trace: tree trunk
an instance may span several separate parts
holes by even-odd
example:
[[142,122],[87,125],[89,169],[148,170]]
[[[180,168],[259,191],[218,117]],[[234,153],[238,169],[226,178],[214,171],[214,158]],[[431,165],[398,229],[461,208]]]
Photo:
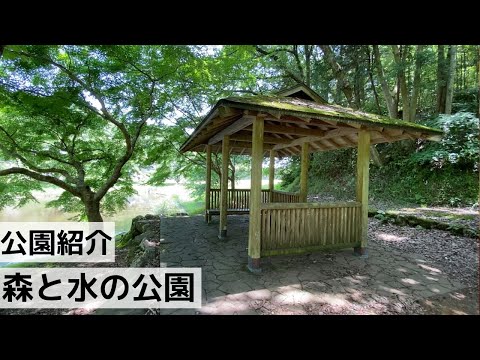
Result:
[[374,164],[375,165],[379,167],[383,166],[383,162],[377,149],[376,149],[375,145],[371,145],[370,148],[370,152],[371,158]]
[[356,109],[361,109],[362,104],[361,103],[361,86],[360,73],[360,69],[356,45],[353,45],[352,59],[354,70],[353,87],[354,93],[354,97],[353,101]]
[[451,114],[452,110],[453,93],[454,87],[455,74],[456,66],[456,45],[452,45],[449,47],[448,56],[449,65],[448,76],[446,93],[445,110],[445,114]]
[[311,57],[313,49],[313,44],[312,46],[306,45],[304,45],[305,59],[305,77],[304,75],[305,80],[305,84],[309,87],[311,87]]
[[[477,101],[478,103],[478,112],[477,117],[480,118],[480,45],[478,45],[477,48],[477,66],[476,64],[477,72],[478,91],[478,94]],[[480,171],[478,172],[480,173]],[[480,176],[480,174],[478,175]]]
[[235,171],[233,167],[230,179],[231,189],[234,190],[235,188]]
[[381,61],[379,49],[378,45],[373,45],[373,48],[375,60],[374,63],[376,67],[378,74],[379,79],[387,106],[389,116],[392,118],[398,118],[398,111],[397,106],[388,86],[384,73],[383,68]]
[[[358,109],[359,107],[357,102],[360,98],[360,96],[355,96],[354,89],[347,78],[347,75],[345,71],[336,59],[334,53],[329,45],[320,45],[325,57],[331,68],[337,81],[337,97],[340,88],[347,99],[348,105],[354,109]],[[372,159],[377,166],[382,166],[382,161],[381,163],[380,157],[376,148],[372,145],[370,148],[370,152],[372,153]]]
[[347,80],[347,75],[342,67],[336,59],[333,51],[329,45],[319,45],[323,52],[326,60],[328,64],[329,64],[338,83],[347,100],[348,104],[351,108],[356,108],[353,97],[353,89],[348,79]]
[[372,62],[372,54],[371,54],[369,45],[365,45],[365,49],[368,61],[367,65],[367,69],[371,86],[371,88],[373,92],[378,114],[382,114],[378,95],[373,77]]
[[445,113],[446,86],[446,67],[445,52],[444,45],[438,45],[437,62],[437,107],[436,109],[438,114]]
[[462,85],[462,89],[465,90],[467,89],[467,75],[466,77],[467,71],[467,56],[466,51],[467,51],[465,47],[463,47],[463,51],[462,58],[463,59],[462,64],[462,70],[463,78]]
[[463,88],[463,68],[464,54],[461,46],[457,46],[457,59],[456,76],[455,87],[455,91],[461,91]]
[[353,62],[355,71],[354,74],[354,84],[355,104],[358,109],[362,109],[365,103],[365,97],[366,69],[366,62],[365,55],[364,46],[360,45],[353,45]]
[[235,166],[232,160],[232,157],[230,157],[229,166],[229,171],[230,175],[227,175],[228,180],[229,178],[230,184],[230,188],[234,190],[235,188],[235,177],[236,173]]
[[81,195],[81,199],[85,207],[85,211],[89,222],[104,222],[100,212],[100,199],[96,200],[95,197],[95,192],[91,190],[90,186],[86,186],[82,191]]
[[361,77],[360,73],[360,69],[358,63],[355,64],[354,86],[354,99],[355,107],[359,110],[362,106],[362,96],[363,86]]
[[100,212],[100,203],[92,200],[91,200],[84,202],[87,218],[89,222],[103,222],[103,219]]
[[337,80],[336,83],[334,98],[334,103],[338,105],[342,104],[341,103],[341,96],[342,92],[341,90],[342,86],[341,81]]
[[394,53],[394,58],[398,68],[397,75],[400,86],[400,90],[402,101],[402,118],[407,121],[409,120],[410,112],[409,107],[410,109],[410,102],[408,88],[405,73],[405,61],[407,50],[407,48],[398,47],[397,45],[392,45],[393,55]]
[[415,56],[415,66],[413,86],[412,92],[411,96],[409,121],[415,121],[418,100],[420,88],[421,74],[421,70],[423,63],[422,57],[423,45],[417,45]]

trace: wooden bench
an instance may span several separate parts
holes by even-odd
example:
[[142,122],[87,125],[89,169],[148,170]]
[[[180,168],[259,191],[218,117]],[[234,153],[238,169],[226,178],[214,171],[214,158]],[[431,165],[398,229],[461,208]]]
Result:
[[[227,209],[227,215],[248,215],[249,213],[249,209]],[[206,211],[207,217],[207,223],[210,223],[211,221],[211,217],[214,215],[220,215],[220,209],[209,209]]]

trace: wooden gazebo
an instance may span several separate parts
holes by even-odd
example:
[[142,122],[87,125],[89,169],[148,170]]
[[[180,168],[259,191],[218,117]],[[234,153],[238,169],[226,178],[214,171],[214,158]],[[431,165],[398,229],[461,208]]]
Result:
[[[206,189],[206,219],[217,213],[220,215],[219,238],[225,238],[227,234],[227,215],[249,211],[248,268],[253,271],[260,271],[260,257],[265,256],[310,252],[327,249],[353,247],[356,254],[365,255],[367,247],[369,162],[371,144],[421,138],[431,140],[438,140],[443,132],[439,130],[408,122],[328,104],[317,94],[302,84],[272,96],[231,97],[219,100],[181,148],[182,152],[191,151],[206,152],[207,164]],[[310,152],[335,150],[349,147],[358,147],[356,191],[356,202],[307,203],[307,183]],[[274,158],[284,156],[301,155],[301,171],[300,192],[296,194],[274,191]],[[230,154],[251,154],[251,189],[228,189],[228,167]],[[211,189],[211,152],[222,153],[222,172],[220,189]],[[262,190],[262,159],[269,154],[270,160],[269,188]]]

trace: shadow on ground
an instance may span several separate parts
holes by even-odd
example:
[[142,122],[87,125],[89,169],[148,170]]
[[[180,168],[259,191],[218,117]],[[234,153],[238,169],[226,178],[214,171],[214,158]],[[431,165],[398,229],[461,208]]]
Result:
[[[228,240],[217,239],[218,222],[214,221],[208,226],[202,216],[163,218],[161,228],[161,249],[160,262],[162,267],[202,267],[203,306],[199,309],[160,309],[160,315],[179,314],[424,314],[435,313],[474,314],[478,312],[478,300],[466,302],[465,285],[447,276],[440,267],[418,255],[403,253],[377,245],[374,239],[370,239],[368,258],[364,259],[353,255],[352,249],[333,252],[291,256],[279,256],[262,259],[262,274],[252,274],[246,269],[248,228],[248,217],[238,216],[229,217]],[[438,304],[439,299],[448,301]]]

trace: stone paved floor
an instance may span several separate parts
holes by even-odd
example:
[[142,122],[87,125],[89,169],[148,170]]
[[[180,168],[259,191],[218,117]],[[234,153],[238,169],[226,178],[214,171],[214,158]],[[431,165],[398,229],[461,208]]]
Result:
[[160,314],[317,314],[330,313],[353,314],[415,313],[415,304],[435,296],[454,293],[465,286],[447,277],[438,266],[416,255],[385,250],[370,240],[368,259],[360,258],[354,255],[352,249],[317,254],[273,257],[262,259],[262,274],[252,274],[246,269],[248,228],[248,216],[229,216],[228,240],[217,239],[218,220],[207,225],[201,216],[163,218],[161,228],[161,254],[160,259],[162,267],[202,267],[203,305],[201,309],[161,309]]

